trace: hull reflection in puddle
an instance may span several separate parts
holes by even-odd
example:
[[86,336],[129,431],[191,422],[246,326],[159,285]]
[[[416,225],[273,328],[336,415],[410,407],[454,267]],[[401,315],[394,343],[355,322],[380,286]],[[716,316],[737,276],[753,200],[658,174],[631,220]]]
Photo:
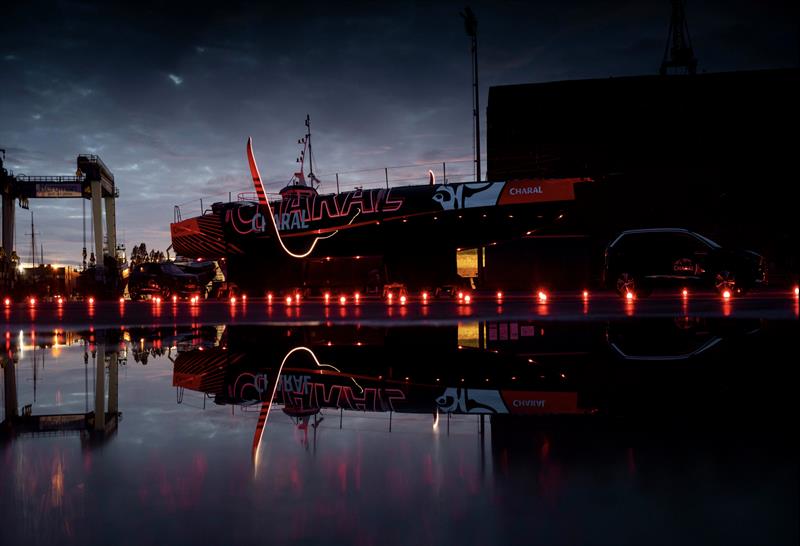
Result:
[[[511,418],[515,428],[540,426],[549,420],[565,422],[588,421],[596,428],[619,422],[654,425],[686,418],[693,429],[707,417],[724,418],[728,424],[753,419],[753,413],[735,399],[748,380],[746,357],[758,361],[764,342],[762,322],[686,318],[600,323],[505,322],[473,323],[456,326],[385,328],[339,325],[305,327],[229,326],[220,330],[215,346],[189,346],[174,358],[173,385],[178,388],[180,400],[186,390],[201,392],[217,404],[260,407],[260,415],[253,438],[254,461],[273,407],[292,418],[298,428],[306,432],[313,417],[315,433],[320,413],[338,411],[338,423],[353,412],[430,415],[433,426],[437,426],[441,415],[475,414],[492,418],[492,425]],[[774,401],[759,401],[779,412]]]
[[[710,542],[757,542],[766,535],[790,543],[796,536],[795,366],[798,323],[684,317],[604,322],[510,321],[391,328],[360,325],[257,326],[230,325],[8,334],[3,354],[4,410],[0,436],[4,474],[0,474],[3,542],[76,543],[150,543],[155,532],[166,543],[195,543],[219,532],[258,537],[268,527],[275,541],[350,543],[405,543],[544,542],[607,543],[678,542],[701,535]],[[93,516],[110,510],[127,515],[112,526],[97,527]],[[734,511],[741,526],[728,525]],[[665,520],[654,533],[651,521]],[[684,518],[688,505],[695,516]],[[224,525],[214,519],[223,511]]]

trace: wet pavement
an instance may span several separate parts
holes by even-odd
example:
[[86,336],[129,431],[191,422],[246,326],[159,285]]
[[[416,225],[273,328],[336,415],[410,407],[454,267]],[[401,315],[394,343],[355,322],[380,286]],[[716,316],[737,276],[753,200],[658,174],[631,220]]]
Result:
[[552,297],[545,305],[523,296],[459,305],[453,302],[343,305],[305,302],[298,308],[258,301],[230,303],[96,303],[90,313],[87,303],[14,305],[7,311],[3,357],[3,411],[0,432],[0,527],[4,544],[177,544],[255,542],[306,544],[794,544],[798,543],[797,370],[797,301],[777,293],[723,302],[711,295],[682,298],[658,296],[628,304],[610,296]]

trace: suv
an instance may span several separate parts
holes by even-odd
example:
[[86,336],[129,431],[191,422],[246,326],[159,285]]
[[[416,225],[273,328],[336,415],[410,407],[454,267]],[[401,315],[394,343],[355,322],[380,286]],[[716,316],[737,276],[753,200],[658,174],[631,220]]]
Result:
[[678,228],[660,228],[631,230],[623,232],[609,244],[605,252],[604,284],[624,296],[629,292],[645,296],[657,285],[693,283],[714,288],[721,293],[727,290],[731,293],[742,294],[757,284],[766,283],[766,260],[756,252],[725,249],[713,241],[695,232]]
[[201,289],[199,276],[185,272],[171,262],[156,263],[150,262],[134,266],[130,275],[128,289],[132,300],[139,300],[149,296],[155,296],[159,295],[166,299],[174,295],[180,298],[186,298],[200,293]]

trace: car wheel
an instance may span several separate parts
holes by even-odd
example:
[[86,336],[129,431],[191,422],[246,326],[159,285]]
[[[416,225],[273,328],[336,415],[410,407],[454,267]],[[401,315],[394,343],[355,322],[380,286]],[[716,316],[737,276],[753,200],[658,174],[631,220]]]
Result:
[[727,290],[731,293],[734,293],[736,288],[736,279],[735,274],[727,270],[722,270],[715,274],[714,285],[715,289],[721,294]]

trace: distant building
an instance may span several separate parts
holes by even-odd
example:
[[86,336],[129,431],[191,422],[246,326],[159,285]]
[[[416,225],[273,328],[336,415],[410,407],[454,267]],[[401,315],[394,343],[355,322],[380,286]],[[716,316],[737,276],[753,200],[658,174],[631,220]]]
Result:
[[743,168],[752,174],[793,167],[797,147],[796,134],[799,123],[800,69],[704,74],[689,76],[645,76],[500,86],[490,88],[487,112],[487,173],[490,180],[536,177],[604,176],[613,174],[704,173],[726,176],[739,174]]

